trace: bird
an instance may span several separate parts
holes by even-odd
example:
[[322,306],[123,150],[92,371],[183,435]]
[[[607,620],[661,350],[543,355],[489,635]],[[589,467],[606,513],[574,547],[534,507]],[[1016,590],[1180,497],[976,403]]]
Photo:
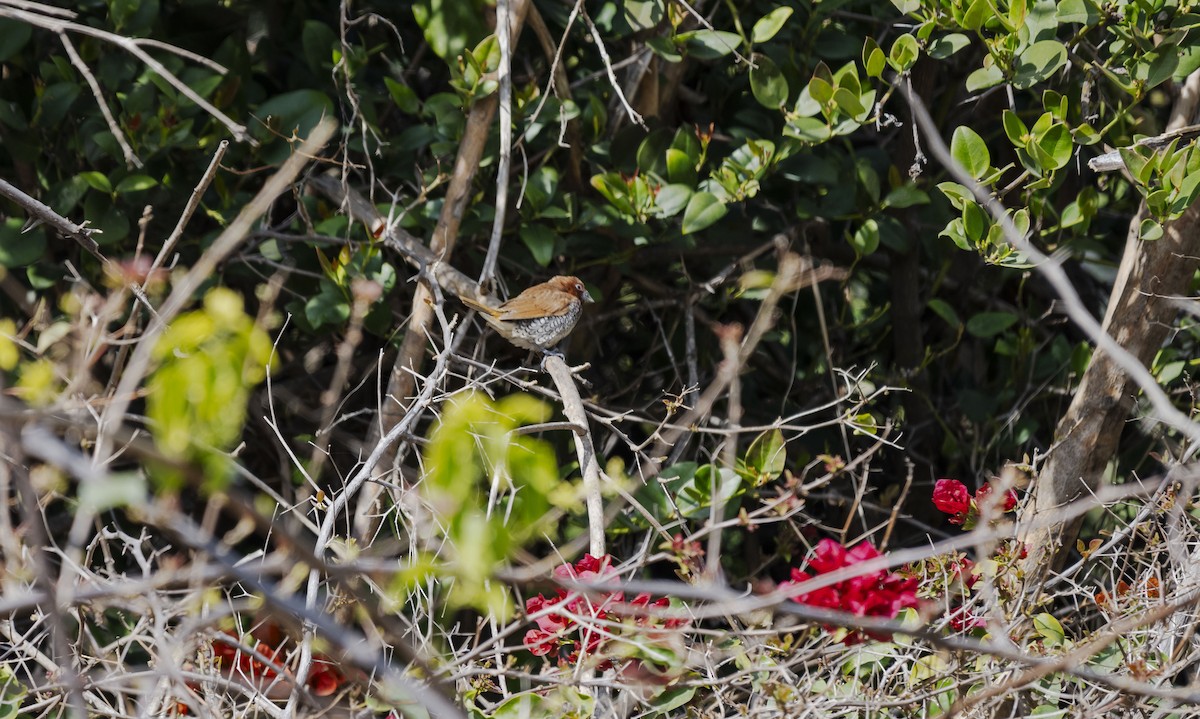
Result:
[[516,346],[546,354],[553,353],[553,348],[570,334],[579,321],[584,303],[594,302],[582,281],[577,277],[560,275],[531,287],[496,307],[491,307],[467,296],[460,297],[464,304],[478,312],[502,336]]

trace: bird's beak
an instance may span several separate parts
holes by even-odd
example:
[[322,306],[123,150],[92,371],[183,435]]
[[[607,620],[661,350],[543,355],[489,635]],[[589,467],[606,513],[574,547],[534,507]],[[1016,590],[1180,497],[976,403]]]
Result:
[[594,300],[588,291],[585,289],[582,294],[581,299],[586,303],[594,303]]

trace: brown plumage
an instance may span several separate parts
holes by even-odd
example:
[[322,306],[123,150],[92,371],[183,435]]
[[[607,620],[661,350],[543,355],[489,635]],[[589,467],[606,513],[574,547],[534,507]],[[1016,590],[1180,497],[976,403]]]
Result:
[[583,302],[594,302],[581,280],[572,276],[555,276],[546,282],[530,287],[515,297],[493,308],[469,297],[461,297],[464,304],[480,312],[482,317],[510,342],[522,348],[543,352],[551,349],[571,333],[581,316]]

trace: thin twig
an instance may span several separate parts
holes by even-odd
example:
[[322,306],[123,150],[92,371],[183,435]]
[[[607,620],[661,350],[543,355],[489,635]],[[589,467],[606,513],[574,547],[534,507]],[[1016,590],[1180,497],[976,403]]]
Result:
[[556,355],[546,357],[545,368],[554,381],[562,400],[564,417],[573,425],[584,428],[585,432],[574,432],[572,436],[575,446],[582,478],[589,523],[589,535],[590,553],[597,558],[606,554],[604,511],[599,467],[590,433],[587,415],[571,372],[562,358]]
[[116,122],[104,97],[99,84],[87,65],[78,54],[73,44],[65,32],[59,32],[59,37],[73,65],[83,75],[104,118],[106,123],[122,150],[127,166],[141,168],[143,164],[134,152],[120,127]]
[[508,201],[508,188],[512,149],[512,128],[511,33],[507,30],[511,27],[510,8],[511,0],[497,0],[496,6],[498,31],[496,35],[501,56],[498,70],[499,86],[499,133],[500,145],[497,172],[493,227],[478,283],[485,288],[489,288],[494,275],[503,233]]
[[607,73],[610,84],[623,107],[624,107],[629,118],[639,126],[646,128],[645,120],[635,111],[627,100],[613,69],[612,63],[604,44],[601,35],[585,9],[582,16],[596,45]]
[[214,179],[223,157],[229,146],[229,140],[222,140],[218,145],[208,167],[195,187],[178,219],[177,224],[160,249],[151,265],[150,274],[162,266],[166,258],[173,249],[200,203],[208,187]]

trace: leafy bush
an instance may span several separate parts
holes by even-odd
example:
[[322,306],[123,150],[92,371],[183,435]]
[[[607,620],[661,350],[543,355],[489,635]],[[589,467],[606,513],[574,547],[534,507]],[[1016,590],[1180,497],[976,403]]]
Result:
[[[1188,3],[913,0],[802,3],[656,0],[419,0],[409,5],[90,0],[68,9],[0,1],[0,383],[0,497],[0,716],[314,714],[335,708],[410,716],[963,715],[1080,716],[1122,710],[1156,716],[1189,716],[1196,648],[1187,611],[1197,593],[1192,370],[1198,333],[1175,303],[1195,288],[1200,152],[1194,147],[1200,17]],[[559,356],[531,360],[493,335],[456,296],[508,296],[557,274],[579,276],[596,299]]]

